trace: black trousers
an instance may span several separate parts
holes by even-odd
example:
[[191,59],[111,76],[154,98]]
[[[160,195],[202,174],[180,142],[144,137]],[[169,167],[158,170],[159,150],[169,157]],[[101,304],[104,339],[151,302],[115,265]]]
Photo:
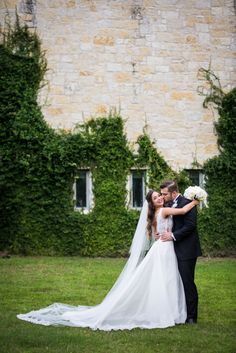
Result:
[[198,295],[197,288],[194,282],[194,280],[195,268],[197,259],[195,258],[196,259],[182,260],[178,259],[178,264],[179,272],[181,276],[183,283],[185,293],[187,309],[187,319],[192,319],[197,322],[198,310]]

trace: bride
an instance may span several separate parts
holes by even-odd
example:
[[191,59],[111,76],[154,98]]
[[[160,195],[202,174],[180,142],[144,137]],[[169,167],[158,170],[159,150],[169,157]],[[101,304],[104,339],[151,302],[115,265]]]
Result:
[[[80,327],[88,327],[94,330],[98,329],[106,331],[138,328],[164,328],[186,322],[186,306],[183,285],[178,270],[176,256],[174,251],[173,242],[162,242],[161,235],[164,231],[172,228],[172,215],[185,214],[199,202],[194,200],[182,208],[163,208],[163,197],[157,192],[150,190],[147,195],[140,216],[130,250],[130,256],[123,270],[112,288],[101,303],[95,306],[72,306],[59,303],[55,303],[45,308],[25,314],[16,315],[19,319],[42,325],[56,325]],[[158,233],[161,236],[155,241],[154,235]]]

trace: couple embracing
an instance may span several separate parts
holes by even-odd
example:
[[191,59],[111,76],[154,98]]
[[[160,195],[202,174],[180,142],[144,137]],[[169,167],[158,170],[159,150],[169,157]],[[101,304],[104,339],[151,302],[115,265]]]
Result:
[[[200,245],[197,230],[197,211],[195,206],[200,202],[196,200],[190,201],[179,194],[178,187],[175,181],[167,181],[162,184],[159,192],[150,189],[146,197],[135,232],[130,250],[130,256],[123,270],[115,283],[102,302],[95,306],[72,306],[59,303],[55,303],[45,308],[16,316],[20,319],[41,325],[56,325],[80,327],[88,327],[94,330],[98,329],[106,331],[138,328],[163,328],[186,323],[192,324],[197,322],[198,293],[194,281],[194,274],[197,257],[201,255]],[[166,206],[169,202],[173,203],[167,207],[163,207],[165,202]]]
[[[182,281],[185,295],[187,312],[186,323],[192,324],[197,322],[198,310],[198,294],[194,279],[195,269],[197,257],[202,255],[197,229],[197,211],[196,207],[192,207],[188,212],[183,215],[175,214],[172,213],[173,217],[172,227],[165,230],[161,236],[162,241],[173,241],[174,248],[178,264],[178,268]],[[177,184],[175,181],[166,181],[160,187],[160,196],[162,196],[164,200],[164,204],[169,205],[173,208],[181,209],[185,207],[185,205],[189,204],[189,200],[182,196],[179,192]],[[152,200],[155,194],[150,191],[149,200],[152,193]],[[157,233],[154,238],[158,239],[160,235]],[[166,214],[165,209],[161,212]]]

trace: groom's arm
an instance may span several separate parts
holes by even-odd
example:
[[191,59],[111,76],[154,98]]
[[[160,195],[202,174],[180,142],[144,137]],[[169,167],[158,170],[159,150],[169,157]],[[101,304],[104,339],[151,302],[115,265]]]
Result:
[[[196,229],[197,223],[197,207],[194,207],[194,208],[184,215],[184,222],[182,227],[177,230],[173,232],[169,231],[164,232],[162,236],[162,241],[173,241],[173,240],[178,242],[187,237]],[[186,204],[190,202],[190,201],[185,199],[181,206],[182,207]]]
[[173,232],[174,239],[177,241],[181,241],[183,238],[187,237],[196,229],[197,221],[197,208],[195,207],[187,213],[184,217],[184,222],[183,226],[179,229]]

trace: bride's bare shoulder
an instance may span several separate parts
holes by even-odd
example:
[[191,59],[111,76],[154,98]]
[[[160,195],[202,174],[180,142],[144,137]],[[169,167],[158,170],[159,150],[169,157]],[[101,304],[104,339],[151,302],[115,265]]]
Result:
[[164,206],[163,208],[162,206],[159,210],[158,215],[161,217],[165,217],[165,212],[166,214],[165,210]]
[[168,210],[170,209],[167,207],[162,207],[160,210],[160,215],[162,218],[166,218],[169,214]]

